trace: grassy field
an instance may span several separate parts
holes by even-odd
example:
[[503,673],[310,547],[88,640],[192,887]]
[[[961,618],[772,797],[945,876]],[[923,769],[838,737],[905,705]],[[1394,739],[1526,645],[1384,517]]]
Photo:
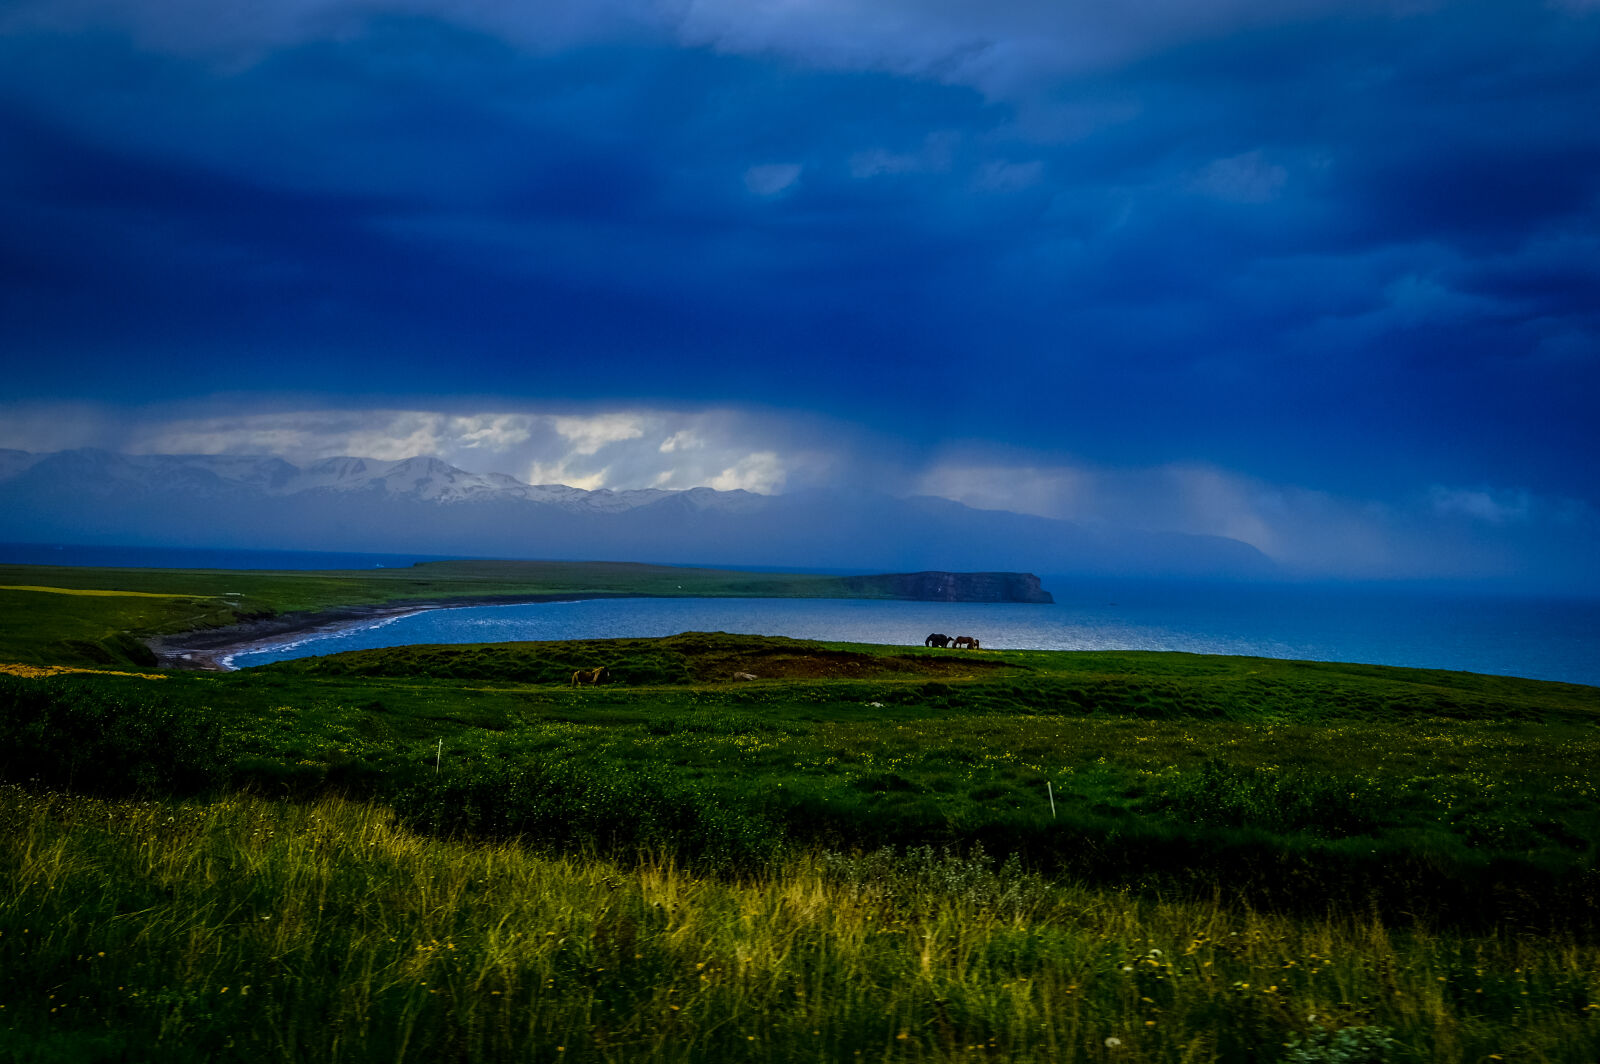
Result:
[[[1600,700],[1596,688],[1436,671],[1156,653],[956,652],[691,633],[666,639],[396,648],[283,663],[235,674],[0,676],[0,945],[0,1060],[711,1061],[1585,1061],[1600,1059]],[[49,602],[97,604],[99,624],[142,596],[53,596]],[[573,689],[572,670],[603,665],[611,683]]]
[[[279,611],[313,610],[342,605],[497,595],[594,593],[601,594],[840,597],[845,578],[799,574],[775,574],[624,563],[465,560],[429,562],[398,569],[278,571],[197,570],[0,565],[0,585],[30,585],[98,591],[132,591],[241,601]],[[852,597],[871,597],[871,590]]]
[[440,561],[405,568],[350,571],[250,571],[0,565],[0,650],[6,662],[91,666],[156,664],[141,637],[219,627],[285,613],[312,612],[347,606],[368,606],[463,599],[555,595],[624,595],[746,597],[893,597],[884,578],[755,573],[623,563],[507,561]]
[[[0,791],[0,856],[11,875],[0,908],[0,1002],[9,1023],[0,1051],[25,1060],[264,1060],[967,1061],[1594,1060],[1600,1049],[1596,948],[1573,938],[1391,927],[1370,911],[1291,919],[1213,899],[1168,900],[1036,876],[970,856],[797,853],[741,878],[694,874],[664,856],[620,862],[596,855],[544,853],[518,844],[442,840],[403,829],[382,807],[336,799],[294,804],[240,796],[207,802],[134,803]],[[1334,1055],[1340,1045],[1373,1049],[1369,1055]]]
[[[669,845],[680,857],[736,865],[764,860],[768,841],[836,847],[981,844],[1041,868],[1134,886],[1185,889],[1229,872],[1231,893],[1256,903],[1315,909],[1358,893],[1385,906],[1451,919],[1514,914],[1592,918],[1600,899],[1589,879],[1600,837],[1600,784],[1587,767],[1600,762],[1600,711],[1592,688],[1432,671],[1158,653],[947,652],[688,633],[666,639],[390,649],[287,662],[228,677],[174,676],[163,684],[162,700],[223,729],[234,785],[293,794],[329,786],[391,802],[434,831],[573,839],[593,845]],[[571,672],[605,664],[613,683],[572,690]]]

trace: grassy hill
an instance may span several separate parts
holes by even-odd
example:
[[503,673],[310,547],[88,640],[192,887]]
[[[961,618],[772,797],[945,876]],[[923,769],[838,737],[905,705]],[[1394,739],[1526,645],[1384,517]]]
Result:
[[[764,858],[775,842],[846,847],[933,843],[1020,855],[1034,866],[1126,884],[1180,885],[1232,869],[1234,892],[1259,904],[1319,907],[1357,890],[1385,905],[1457,920],[1539,908],[1522,889],[1554,875],[1569,893],[1546,914],[1590,918],[1600,897],[1585,885],[1600,839],[1597,781],[1582,766],[1600,762],[1600,710],[1593,688],[1446,672],[1162,653],[949,652],[691,632],[666,639],[390,648],[282,663],[223,680],[183,678],[165,688],[168,699],[212,716],[217,683],[229,690],[226,725],[236,781],[266,788],[328,785],[385,798],[434,831],[672,846],[683,858],[736,865]],[[572,671],[607,665],[612,683],[573,690]],[[685,801],[707,811],[703,823],[680,812]]]
[[[1184,890],[1228,872],[1231,893],[1254,904],[1313,910],[1356,894],[1386,910],[1469,924],[1505,918],[1594,922],[1600,903],[1594,880],[1600,813],[1592,764],[1600,763],[1600,712],[1594,688],[1438,671],[1164,653],[960,652],[689,632],[669,639],[408,647],[286,662],[237,674],[15,680],[7,690],[53,722],[44,732],[16,722],[0,759],[6,775],[95,788],[86,763],[136,764],[143,755],[116,747],[107,724],[128,706],[163,715],[149,759],[168,764],[179,727],[204,727],[219,751],[207,780],[263,793],[317,794],[328,790],[388,802],[422,830],[610,847],[668,847],[681,858],[712,869],[751,868],[783,848],[938,844],[1017,856],[1036,868],[1132,887]],[[611,683],[573,689],[573,670],[608,666]]]

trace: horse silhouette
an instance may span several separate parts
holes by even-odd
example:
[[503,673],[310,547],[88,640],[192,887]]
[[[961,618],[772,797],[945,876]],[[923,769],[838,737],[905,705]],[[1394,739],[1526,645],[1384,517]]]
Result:
[[925,646],[930,647],[949,647],[951,640],[947,635],[935,633],[929,635],[925,641]]
[[592,684],[596,685],[606,682],[610,676],[606,667],[599,667],[591,670],[578,670],[573,672],[570,686],[575,687],[585,684]]

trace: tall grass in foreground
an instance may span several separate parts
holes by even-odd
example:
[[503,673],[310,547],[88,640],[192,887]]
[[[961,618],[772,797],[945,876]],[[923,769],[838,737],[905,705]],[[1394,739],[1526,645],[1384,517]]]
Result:
[[1288,1042],[1355,1027],[1383,1027],[1394,1040],[1387,1059],[1442,1061],[1587,1061],[1600,1060],[1600,947],[1580,940],[1392,931],[1360,913],[1297,921],[1213,903],[1169,903],[1040,879],[975,858],[920,852],[800,856],[739,882],[691,876],[664,859],[624,865],[598,858],[544,856],[517,846],[455,843],[404,832],[385,808],[331,799],[304,806],[236,797],[208,804],[112,801],[0,789],[0,1060],[615,1061],[1281,1061]]

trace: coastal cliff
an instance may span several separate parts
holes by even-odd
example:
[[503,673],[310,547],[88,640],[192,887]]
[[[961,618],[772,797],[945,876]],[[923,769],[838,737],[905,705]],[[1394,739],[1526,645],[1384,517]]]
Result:
[[964,602],[1003,602],[1053,604],[1053,595],[1042,589],[1039,577],[1030,573],[996,572],[957,573],[937,571],[843,577],[840,582],[853,593],[865,597],[885,597],[923,601]]

